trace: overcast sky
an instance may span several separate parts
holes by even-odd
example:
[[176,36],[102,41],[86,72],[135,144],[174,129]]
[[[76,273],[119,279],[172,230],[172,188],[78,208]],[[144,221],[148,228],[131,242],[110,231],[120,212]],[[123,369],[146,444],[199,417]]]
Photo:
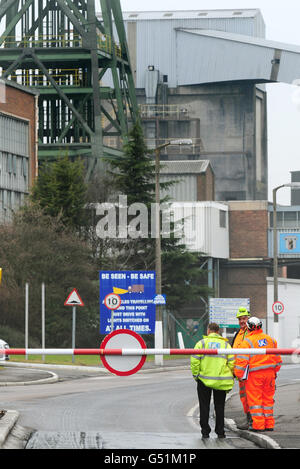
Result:
[[[272,188],[291,181],[290,171],[300,171],[300,104],[297,105],[295,98],[296,87],[288,84],[272,84],[267,86],[268,96],[268,129],[269,151],[269,200],[272,201]],[[133,0],[121,0],[122,11],[144,11],[224,9],[259,8],[263,15],[266,25],[266,37],[271,40],[300,45],[300,4],[299,0],[189,0]],[[284,188],[278,191],[278,203],[290,205],[290,189]],[[295,79],[300,79],[300,76],[295,76]]]

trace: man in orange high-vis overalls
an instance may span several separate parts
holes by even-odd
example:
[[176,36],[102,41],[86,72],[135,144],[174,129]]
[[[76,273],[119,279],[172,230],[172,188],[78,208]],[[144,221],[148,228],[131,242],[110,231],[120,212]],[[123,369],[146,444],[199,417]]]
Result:
[[[240,307],[237,313],[236,318],[238,319],[240,328],[238,332],[234,335],[232,343],[232,348],[240,348],[242,343],[244,340],[248,332],[249,332],[247,326],[247,321],[251,316],[248,310],[244,307]],[[238,428],[243,429],[247,429],[252,422],[246,397],[245,382],[239,379],[239,392],[240,398],[246,418],[246,421],[238,424]]]
[[[277,374],[280,369],[282,361],[280,355],[271,355],[267,354],[257,355],[247,355],[243,353],[237,355],[234,369],[234,373],[237,378],[241,379],[245,378],[245,382],[246,396],[252,420],[252,426],[250,429],[254,431],[273,431],[275,422],[273,412],[275,388],[275,381]],[[259,348],[263,349],[270,348],[277,348],[277,341],[262,332],[262,322],[257,317],[251,317],[247,322],[247,327],[249,332],[241,345],[240,349]],[[247,378],[246,376],[247,366],[249,372]]]

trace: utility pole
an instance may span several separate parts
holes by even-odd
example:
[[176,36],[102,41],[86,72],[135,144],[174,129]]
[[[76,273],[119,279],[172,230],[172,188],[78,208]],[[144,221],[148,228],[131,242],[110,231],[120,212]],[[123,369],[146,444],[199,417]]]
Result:
[[[156,295],[162,295],[162,278],[161,255],[161,234],[160,211],[160,150],[170,145],[192,145],[192,139],[180,139],[169,141],[155,148],[155,198],[156,202],[155,217],[155,225],[156,229],[155,234],[155,259],[156,281]],[[162,306],[158,304],[156,306],[155,340],[155,348],[163,348],[163,335],[162,312]],[[155,355],[155,365],[163,365],[163,355]]]

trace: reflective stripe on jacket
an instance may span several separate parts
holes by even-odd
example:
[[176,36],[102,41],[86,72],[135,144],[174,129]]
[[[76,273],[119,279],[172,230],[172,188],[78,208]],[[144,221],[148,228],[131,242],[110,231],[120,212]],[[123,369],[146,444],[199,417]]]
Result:
[[[191,356],[191,370],[194,378],[200,380],[208,387],[215,389],[228,391],[232,389],[234,383],[233,370],[235,357],[232,355],[219,354],[213,356],[197,354]],[[195,350],[208,349],[226,349],[231,348],[227,340],[216,333],[211,333],[196,344]]]
[[[276,374],[280,369],[282,361],[281,357],[278,355],[248,355],[242,354],[236,356],[234,371],[235,376],[241,379],[246,369],[247,365],[249,365],[249,372],[252,372],[267,369],[273,368]],[[277,344],[276,340],[269,336],[263,333],[261,329],[257,331],[250,332],[242,343],[239,348],[245,349],[248,348],[277,348]]]

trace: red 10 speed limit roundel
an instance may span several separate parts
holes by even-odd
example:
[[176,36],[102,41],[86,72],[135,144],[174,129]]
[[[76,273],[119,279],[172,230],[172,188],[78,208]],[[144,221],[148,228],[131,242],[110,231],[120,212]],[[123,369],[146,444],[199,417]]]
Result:
[[113,310],[118,309],[121,305],[121,298],[118,294],[112,293],[111,293],[107,295],[106,296],[104,299],[104,304],[108,309]]
[[274,304],[273,302],[272,309],[273,313],[278,315],[282,314],[284,310],[284,306],[282,302],[278,301],[277,300]]

